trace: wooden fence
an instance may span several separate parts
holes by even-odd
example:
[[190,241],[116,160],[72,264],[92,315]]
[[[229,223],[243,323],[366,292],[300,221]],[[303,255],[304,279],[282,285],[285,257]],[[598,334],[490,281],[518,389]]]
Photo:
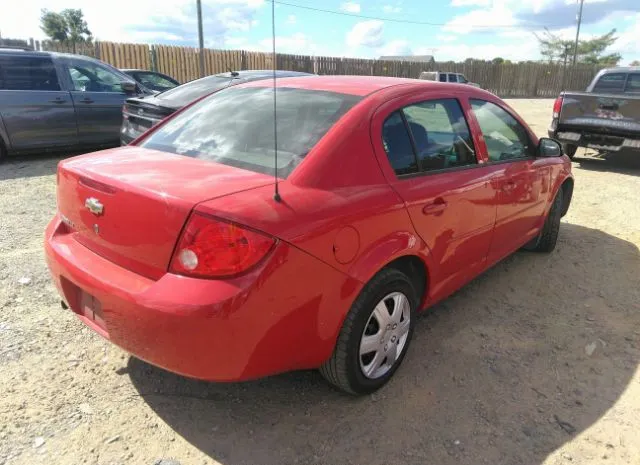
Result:
[[[497,64],[478,60],[467,61],[462,63],[448,62],[425,63],[421,62],[393,61],[285,54],[277,54],[277,69],[309,72],[324,75],[336,75],[341,74],[387,76],[417,78],[422,71],[443,71],[463,73],[467,79],[502,97],[522,97],[526,98],[555,97],[562,90],[584,90],[600,68],[590,65],[564,66],[557,64],[531,62],[523,63]],[[132,44],[107,42],[96,42],[92,44],[76,44],[75,53],[92,56],[119,68],[134,68],[156,70],[172,76],[181,82],[186,82],[200,77],[198,48],[177,46]],[[204,49],[205,76],[230,70],[272,69],[272,54],[239,50],[224,50]],[[74,45],[55,43],[47,41],[41,42],[31,40],[29,44],[36,49],[74,53]]]

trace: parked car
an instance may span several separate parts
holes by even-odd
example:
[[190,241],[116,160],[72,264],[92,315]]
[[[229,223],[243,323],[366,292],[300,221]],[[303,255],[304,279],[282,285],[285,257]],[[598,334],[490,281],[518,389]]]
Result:
[[640,152],[640,67],[619,67],[602,70],[598,73],[584,92],[562,92],[554,103],[552,119],[548,132],[549,136],[561,142],[565,153],[572,159],[580,146],[606,152],[617,152],[623,149],[627,149]]
[[480,85],[476,83],[468,81],[464,75],[460,73],[434,71],[432,72],[420,72],[419,79],[441,82],[459,83],[466,84],[476,87],[480,87]]
[[47,263],[64,303],[88,326],[121,348],[152,364],[189,377],[221,381],[248,380],[291,370],[319,368],[327,380],[348,393],[373,393],[391,378],[408,350],[418,312],[432,306],[505,257],[522,248],[549,253],[556,245],[561,217],[568,212],[573,190],[571,164],[556,141],[538,137],[508,105],[491,93],[471,87],[386,77],[319,76],[278,79],[276,172],[272,81],[259,80],[232,86],[196,102],[151,129],[131,145],[61,161],[58,168],[57,211],[45,233]]
[[165,74],[159,72],[137,69],[121,69],[121,71],[131,77],[141,86],[149,90],[149,93],[159,93],[171,89],[180,85],[180,83],[175,79]]
[[126,97],[145,93],[131,77],[104,63],[88,57],[65,54],[0,48],[0,158],[17,153],[42,152],[65,149],[74,150],[118,145],[123,103]]
[[[243,71],[221,73],[194,80],[158,95],[127,99],[123,111],[121,134],[121,145],[126,145],[166,117],[190,103],[225,87],[255,80],[269,79],[273,77],[273,70],[247,70]],[[311,74],[291,71],[276,71],[277,78],[301,76],[311,76]]]

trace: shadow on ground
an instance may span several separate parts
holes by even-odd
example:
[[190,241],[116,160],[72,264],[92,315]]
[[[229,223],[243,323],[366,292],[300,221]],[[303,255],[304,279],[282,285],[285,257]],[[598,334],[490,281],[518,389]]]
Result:
[[558,248],[550,255],[518,253],[486,273],[419,319],[410,352],[391,383],[371,397],[353,398],[332,390],[316,372],[293,373],[248,383],[218,384],[195,381],[176,376],[131,358],[127,367],[133,384],[151,408],[180,435],[209,456],[226,465],[315,463],[394,464],[540,464],[554,450],[592,425],[613,406],[630,381],[638,364],[640,337],[634,329],[640,328],[640,293],[636,282],[640,259],[635,245],[594,229],[563,223]]
[[590,155],[584,156],[577,156],[573,161],[578,164],[580,169],[599,171],[606,171],[624,174],[635,175],[640,175],[640,151],[623,150],[615,153],[608,153],[598,157]]

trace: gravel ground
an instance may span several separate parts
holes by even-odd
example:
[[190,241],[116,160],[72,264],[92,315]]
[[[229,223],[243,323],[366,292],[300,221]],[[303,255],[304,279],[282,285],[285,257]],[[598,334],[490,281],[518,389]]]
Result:
[[[18,158],[0,167],[0,393],[0,465],[89,464],[183,464],[441,464],[638,464],[640,455],[640,283],[640,201],[640,162],[618,158],[607,160],[579,157],[574,164],[576,187],[572,207],[563,221],[557,250],[549,255],[519,253],[501,263],[425,315],[418,323],[411,350],[393,381],[372,397],[354,399],[329,388],[316,372],[295,373],[244,384],[211,384],[181,378],[135,360],[87,329],[68,311],[62,310],[46,269],[42,249],[43,229],[54,211],[55,169],[59,157]],[[516,100],[509,102],[544,136],[553,102],[549,100]]]

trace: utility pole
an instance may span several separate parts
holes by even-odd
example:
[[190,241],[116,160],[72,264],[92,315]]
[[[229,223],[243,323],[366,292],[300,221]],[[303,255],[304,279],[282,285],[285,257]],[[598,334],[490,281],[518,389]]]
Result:
[[577,28],[576,35],[574,52],[573,61],[573,65],[575,66],[577,58],[579,40],[579,36],[582,17],[583,6],[584,0],[579,0],[580,4],[579,6],[579,10],[577,18]]
[[201,78],[205,76],[204,61],[204,55],[203,32],[202,13],[201,0],[196,0],[197,4],[197,16],[198,24],[199,46],[199,58],[200,76]]

